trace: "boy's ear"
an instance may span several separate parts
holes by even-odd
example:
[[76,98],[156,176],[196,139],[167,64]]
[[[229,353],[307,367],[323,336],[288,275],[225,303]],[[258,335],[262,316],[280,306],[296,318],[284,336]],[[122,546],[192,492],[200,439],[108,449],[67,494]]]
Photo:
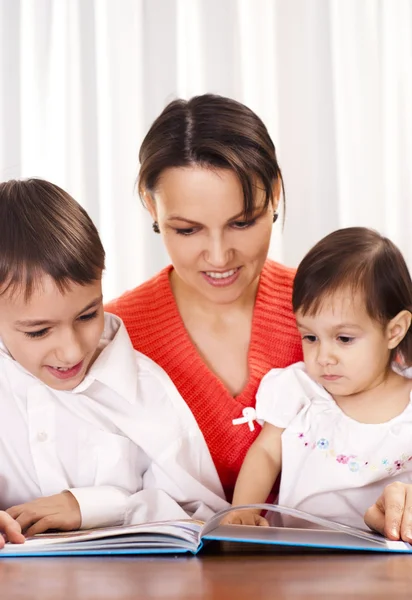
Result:
[[410,327],[411,323],[412,316],[410,312],[406,310],[403,310],[396,315],[389,323],[387,327],[388,341],[388,349],[393,349],[397,347],[403,339],[407,333]]

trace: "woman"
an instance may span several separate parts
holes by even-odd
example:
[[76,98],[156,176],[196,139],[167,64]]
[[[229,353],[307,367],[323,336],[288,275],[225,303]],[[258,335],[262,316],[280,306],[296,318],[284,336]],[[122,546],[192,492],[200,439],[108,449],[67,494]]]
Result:
[[[267,259],[272,227],[277,218],[283,183],[273,143],[263,122],[246,106],[227,98],[208,94],[187,100],[172,101],[154,122],[144,140],[139,155],[141,166],[138,185],[141,199],[153,218],[153,231],[162,236],[172,264],[150,280],[108,305],[107,310],[121,316],[136,349],[150,357],[166,370],[192,411],[206,440],[229,501],[245,454],[259,432],[252,422],[256,391],[262,377],[272,368],[283,367],[302,359],[301,344],[291,306],[291,296],[294,271]],[[377,513],[373,513],[372,524],[377,524]]]
[[152,126],[141,147],[140,160],[139,192],[154,221],[154,232],[161,233],[173,264],[152,279],[109,305],[107,309],[123,318],[136,349],[149,356],[167,371],[194,414],[204,435],[229,500],[245,453],[259,431],[249,429],[248,423],[234,425],[232,420],[241,418],[243,409],[254,406],[256,391],[261,378],[271,368],[285,366],[301,359],[301,345],[291,307],[292,271],[267,259],[272,226],[276,219],[282,184],[282,179],[273,144],[264,124],[253,112],[235,101],[205,94],[188,102],[178,100],[169,104]]

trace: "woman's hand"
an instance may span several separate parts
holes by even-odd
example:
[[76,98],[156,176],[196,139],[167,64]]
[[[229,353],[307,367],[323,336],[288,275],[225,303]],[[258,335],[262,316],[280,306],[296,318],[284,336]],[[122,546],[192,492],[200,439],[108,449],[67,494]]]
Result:
[[378,500],[366,511],[364,519],[366,524],[372,529],[380,533],[390,540],[402,540],[406,542],[412,543],[412,485],[399,482],[395,482],[386,486]]
[[19,543],[24,543],[25,539],[21,532],[21,528],[17,521],[5,512],[0,510],[0,548],[4,548],[5,541],[18,544]]

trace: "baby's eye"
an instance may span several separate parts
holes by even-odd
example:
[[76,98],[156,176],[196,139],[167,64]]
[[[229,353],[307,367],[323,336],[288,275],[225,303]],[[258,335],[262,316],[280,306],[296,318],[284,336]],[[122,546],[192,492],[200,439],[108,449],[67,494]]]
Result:
[[354,337],[346,336],[338,336],[337,340],[338,339],[342,344],[349,344],[354,341],[355,338]]
[[307,334],[308,335],[304,335],[302,338],[303,341],[308,341],[306,342],[312,343],[316,342],[317,338],[315,335],[311,335]]

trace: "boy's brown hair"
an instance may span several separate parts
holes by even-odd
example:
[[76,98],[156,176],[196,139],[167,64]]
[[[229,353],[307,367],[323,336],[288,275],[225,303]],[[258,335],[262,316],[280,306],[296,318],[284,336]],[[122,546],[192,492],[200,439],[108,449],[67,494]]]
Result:
[[101,278],[105,263],[105,253],[97,230],[87,213],[67,192],[52,183],[39,179],[11,180],[0,184],[0,294],[23,289],[26,300],[30,298],[37,281],[46,274],[52,278],[62,292],[72,282],[84,285]]
[[[353,292],[360,292],[364,299],[367,312],[371,318],[384,326],[401,311],[406,310],[412,313],[412,280],[406,263],[400,251],[393,242],[371,229],[360,227],[352,227],[338,230],[325,237],[308,252],[298,267],[294,281],[292,301],[294,312],[300,311],[304,314],[316,315],[326,297],[330,297],[338,290],[346,288]],[[412,327],[407,333],[392,356],[401,355],[406,365],[412,366]]]

